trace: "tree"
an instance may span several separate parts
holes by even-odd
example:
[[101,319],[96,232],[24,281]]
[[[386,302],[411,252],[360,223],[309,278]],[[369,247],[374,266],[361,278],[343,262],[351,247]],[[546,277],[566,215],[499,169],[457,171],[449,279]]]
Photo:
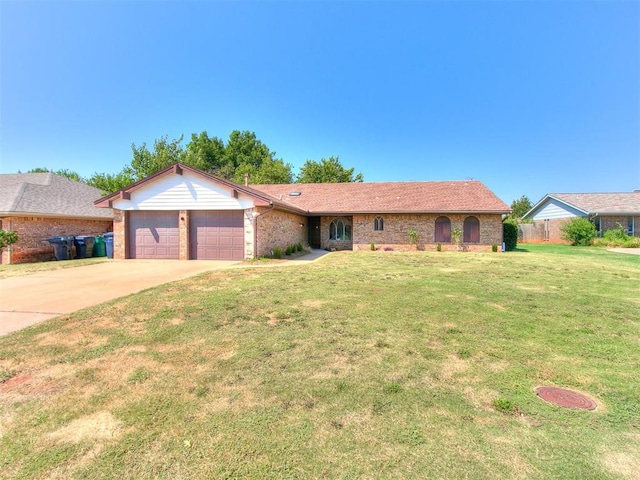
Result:
[[104,193],[107,194],[115,192],[135,182],[131,168],[125,167],[122,171],[116,174],[102,173],[95,173],[85,182],[89,185],[99,189]]
[[161,170],[175,163],[182,162],[185,158],[186,154],[181,144],[183,137],[182,135],[178,138],[171,141],[165,135],[154,141],[153,151],[149,150],[144,142],[139,148],[133,142],[131,146],[133,155],[130,168],[135,180],[140,180]]
[[275,152],[270,151],[267,146],[257,139],[254,132],[233,130],[230,135],[225,150],[225,165],[229,168],[233,165],[233,174],[225,177],[238,183],[243,183],[245,173],[249,173],[251,183],[257,184],[266,183],[270,184],[279,183],[291,183],[292,179],[291,164],[285,164],[283,160],[275,158]]
[[530,200],[526,195],[522,195],[519,200],[512,200],[511,206],[512,212],[510,216],[517,220],[521,219],[533,206]]
[[191,135],[191,141],[187,144],[184,162],[186,164],[222,177],[227,178],[233,175],[234,166],[229,164],[225,156],[225,146],[223,141],[217,137],[209,137],[205,130],[198,135],[194,134]]
[[354,177],[354,168],[345,169],[340,162],[338,157],[331,156],[327,159],[323,158],[319,162],[311,160],[307,160],[301,169],[296,179],[297,183],[335,183],[358,182],[363,182],[363,177],[361,173],[357,173]]

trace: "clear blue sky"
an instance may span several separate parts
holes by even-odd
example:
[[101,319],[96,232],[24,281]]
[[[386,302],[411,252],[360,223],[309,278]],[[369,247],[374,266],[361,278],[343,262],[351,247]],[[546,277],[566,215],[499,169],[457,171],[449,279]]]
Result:
[[549,192],[629,191],[640,188],[640,1],[437,1],[387,2],[349,1],[287,2],[58,1],[0,0],[0,114],[0,172],[7,173],[39,167],[66,168],[89,177],[94,171],[115,173],[131,160],[131,144],[152,144],[155,138],[205,131],[226,141],[231,130],[250,130],[297,171],[305,160],[338,155],[344,165],[362,172],[366,181],[439,180],[480,179],[507,203],[525,194],[534,202]]

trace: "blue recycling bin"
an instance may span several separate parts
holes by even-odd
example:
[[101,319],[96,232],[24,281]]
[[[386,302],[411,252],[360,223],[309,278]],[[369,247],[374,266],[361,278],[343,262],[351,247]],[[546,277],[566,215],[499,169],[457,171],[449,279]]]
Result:
[[106,247],[106,251],[107,257],[112,259],[113,257],[113,246],[114,248],[113,239],[113,232],[108,232],[103,235],[104,241]]
[[56,260],[68,260],[72,258],[71,248],[73,244],[74,237],[54,237],[47,239],[54,249],[54,253]]
[[76,258],[80,259],[85,258],[89,258],[92,256],[94,243],[94,236],[76,236],[74,242],[76,249]]

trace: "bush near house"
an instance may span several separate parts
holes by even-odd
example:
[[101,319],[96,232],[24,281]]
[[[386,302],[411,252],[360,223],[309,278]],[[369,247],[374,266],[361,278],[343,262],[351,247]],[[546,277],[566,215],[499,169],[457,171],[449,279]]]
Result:
[[516,221],[510,219],[503,222],[503,240],[505,244],[505,251],[513,251],[517,247],[518,231],[518,226]]
[[626,232],[626,230],[619,222],[617,228],[605,231],[601,238],[593,241],[596,246],[612,247],[635,248],[640,248],[640,237],[629,236]]
[[16,232],[12,231],[0,230],[0,249],[4,248],[18,241],[18,235]]
[[573,246],[588,246],[593,244],[593,240],[597,237],[597,231],[593,223],[586,218],[582,217],[575,217],[562,225],[561,230],[561,237],[565,240],[569,241]]

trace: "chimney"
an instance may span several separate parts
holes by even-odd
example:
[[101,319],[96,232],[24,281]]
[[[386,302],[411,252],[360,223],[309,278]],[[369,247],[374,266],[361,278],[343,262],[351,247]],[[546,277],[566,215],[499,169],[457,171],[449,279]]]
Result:
[[249,173],[245,173],[244,176],[244,182],[245,186],[248,186],[249,184]]

